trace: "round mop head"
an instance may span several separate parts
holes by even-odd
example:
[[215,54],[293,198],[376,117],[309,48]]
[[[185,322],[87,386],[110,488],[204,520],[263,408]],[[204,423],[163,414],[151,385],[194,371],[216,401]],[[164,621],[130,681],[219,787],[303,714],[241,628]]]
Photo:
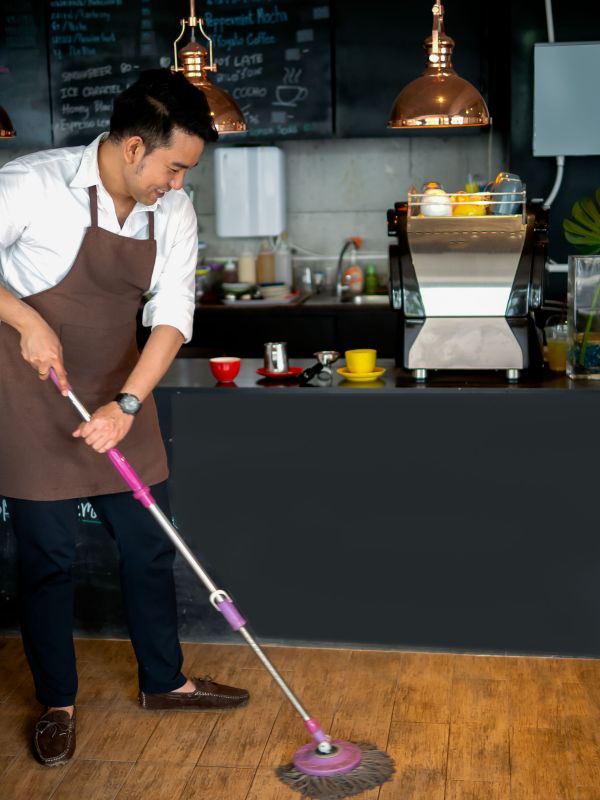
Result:
[[276,773],[280,780],[306,798],[313,800],[338,800],[355,795],[380,785],[389,780],[394,771],[394,763],[389,755],[380,751],[373,745],[366,743],[357,744],[340,740],[332,740],[333,749],[330,754],[321,754],[313,744],[308,744],[298,750],[291,763],[277,768]]

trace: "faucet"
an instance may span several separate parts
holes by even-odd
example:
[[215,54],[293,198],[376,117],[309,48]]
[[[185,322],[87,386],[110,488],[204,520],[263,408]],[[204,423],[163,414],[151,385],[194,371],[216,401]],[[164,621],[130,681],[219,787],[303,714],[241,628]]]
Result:
[[345,295],[347,295],[349,291],[349,287],[342,282],[344,257],[348,249],[351,248],[355,251],[361,248],[362,242],[361,237],[348,237],[345,241],[339,255],[336,276],[336,296],[341,300],[345,299]]

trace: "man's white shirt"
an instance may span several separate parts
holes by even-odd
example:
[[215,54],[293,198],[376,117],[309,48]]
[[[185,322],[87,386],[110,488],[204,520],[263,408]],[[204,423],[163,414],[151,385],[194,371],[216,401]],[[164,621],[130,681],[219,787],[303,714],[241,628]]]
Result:
[[82,242],[86,229],[91,225],[88,187],[96,184],[98,195],[98,226],[112,232],[133,239],[148,239],[148,211],[154,211],[157,255],[148,291],[151,297],[144,307],[143,322],[144,326],[170,325],[178,329],[188,342],[192,336],[195,272],[198,245],[196,216],[192,204],[183,190],[171,190],[149,207],[137,202],[121,229],[116,214],[113,201],[101,182],[98,170],[98,146],[106,134],[102,134],[88,146],[42,151],[13,160],[0,168],[0,285],[19,297],[25,297],[55,286],[71,268]]

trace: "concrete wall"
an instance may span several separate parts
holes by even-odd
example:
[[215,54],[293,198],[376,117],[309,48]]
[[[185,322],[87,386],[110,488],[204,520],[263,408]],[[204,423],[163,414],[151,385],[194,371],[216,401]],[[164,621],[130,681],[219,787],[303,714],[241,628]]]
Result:
[[[396,201],[406,198],[408,187],[413,184],[419,187],[427,180],[439,180],[448,191],[461,188],[470,173],[483,182],[508,165],[505,142],[498,133],[491,138],[488,131],[475,135],[440,137],[399,136],[393,139],[360,139],[282,142],[286,158],[287,197],[289,240],[293,244],[334,260],[346,236],[357,235],[364,238],[364,253],[379,255],[378,266],[384,272],[387,249],[386,211]],[[219,239],[215,232],[215,209],[213,183],[213,160],[209,148],[197,167],[188,173],[185,184],[194,188],[194,202],[198,215],[200,235],[207,244],[206,257],[239,255],[246,246],[258,251],[259,240]],[[0,144],[0,164],[23,153]]]

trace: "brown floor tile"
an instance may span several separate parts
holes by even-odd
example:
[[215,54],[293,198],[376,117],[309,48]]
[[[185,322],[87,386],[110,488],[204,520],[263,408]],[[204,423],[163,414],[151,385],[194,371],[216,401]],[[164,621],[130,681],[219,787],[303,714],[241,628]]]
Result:
[[454,781],[449,781],[447,787],[446,796],[445,800],[510,800],[510,786],[508,783],[502,784],[490,782]]
[[516,728],[548,728],[557,729],[559,722],[558,711],[561,691],[560,682],[546,676],[537,676],[539,678],[523,677],[519,675],[508,681],[509,724]]
[[55,789],[67,775],[70,764],[60,767],[49,768],[38,764],[32,756],[24,755],[15,759],[13,763],[5,770],[0,783],[0,797],[7,800],[48,800]]
[[479,723],[469,724],[457,724],[453,723],[450,727],[449,750],[447,770],[448,780],[460,782],[495,782],[502,785],[510,783],[509,731],[507,726],[492,726]]
[[254,667],[257,660],[250,648],[244,644],[220,645],[215,644],[186,643],[181,646],[184,654],[184,673],[189,676],[197,676],[212,675],[217,681],[225,673],[229,674],[247,667]]
[[399,651],[384,651],[352,650],[348,664],[348,670],[369,673],[373,676],[382,677],[393,678],[397,677],[402,667],[402,653]]
[[383,785],[380,792],[380,800],[445,800],[446,769],[448,752],[448,725],[423,723],[400,722],[391,726],[387,751],[395,763],[396,771],[391,780]]
[[189,780],[179,800],[245,800],[255,774],[255,770],[251,768],[201,767],[195,767]]
[[108,762],[75,760],[70,764],[65,776],[52,796],[52,800],[114,800],[134,765],[127,762]]
[[34,725],[41,712],[41,707],[29,708],[16,705],[3,704],[0,708],[0,753],[4,756],[22,756],[30,753]]
[[572,794],[573,800],[600,800],[600,787],[584,786],[580,787],[575,787]]
[[[332,671],[341,671],[349,668],[352,651],[347,649],[290,647],[282,646],[265,646],[264,649],[268,657],[273,663],[277,670],[284,670],[289,672],[300,671],[314,675],[325,674]],[[260,661],[254,657],[254,667],[261,669]]]
[[256,673],[256,679],[253,685],[253,693],[247,706],[221,713],[198,762],[199,766],[256,767],[259,763],[268,740],[274,723],[282,703],[280,691],[268,674]]
[[173,712],[165,712],[162,716],[138,759],[140,762],[155,763],[168,763],[194,766],[219,719],[219,714],[212,712]]
[[191,775],[193,767],[189,766],[157,765],[139,763],[134,765],[117,795],[115,800],[180,800],[186,785]]
[[330,733],[335,738],[357,742],[364,741],[375,745],[380,749],[385,749],[388,739],[396,689],[396,677],[387,678],[383,677],[375,681],[365,682],[363,672],[348,672],[345,691],[334,717]]
[[569,771],[569,744],[566,736],[558,731],[538,729],[519,730],[514,728],[510,734],[511,772],[511,800],[541,800],[541,798],[552,798],[552,800],[571,800],[573,787]]
[[117,705],[114,709],[96,708],[83,706],[78,709],[76,758],[87,760],[118,761],[134,762],[138,759],[160,721],[163,712],[150,712],[139,708],[135,710],[125,710]]
[[6,769],[14,762],[17,757],[15,756],[4,756],[3,754],[0,758],[0,778]]
[[450,718],[452,723],[480,723],[508,727],[509,716],[508,711],[508,681],[502,680],[455,677],[452,682],[451,693]]
[[[280,781],[275,774],[274,769],[267,767],[260,767],[257,771],[254,780],[245,800],[299,800],[299,795]],[[372,800],[365,795],[364,800]],[[359,800],[363,800],[362,796],[359,796]]]

